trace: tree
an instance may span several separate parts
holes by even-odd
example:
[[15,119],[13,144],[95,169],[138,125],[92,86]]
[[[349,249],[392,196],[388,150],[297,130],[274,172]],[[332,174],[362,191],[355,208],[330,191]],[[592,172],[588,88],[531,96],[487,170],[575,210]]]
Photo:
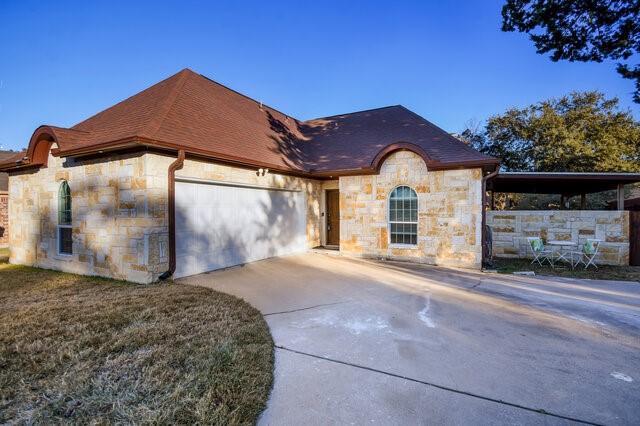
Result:
[[512,107],[503,114],[490,117],[483,130],[466,129],[460,136],[479,151],[501,159],[503,169],[511,171],[582,172],[640,172],[640,124],[635,121],[629,111],[620,111],[617,98],[607,99],[601,92],[575,92],[557,99],[549,99],[521,109]]
[[[502,9],[503,22],[502,31],[516,31],[529,34],[539,54],[551,53],[551,60],[588,61],[601,62],[606,59],[626,61],[636,54],[640,53],[640,0],[601,0],[579,1],[557,0],[507,0]],[[640,104],[640,66],[619,62],[616,70],[624,77],[635,81],[634,101]]]

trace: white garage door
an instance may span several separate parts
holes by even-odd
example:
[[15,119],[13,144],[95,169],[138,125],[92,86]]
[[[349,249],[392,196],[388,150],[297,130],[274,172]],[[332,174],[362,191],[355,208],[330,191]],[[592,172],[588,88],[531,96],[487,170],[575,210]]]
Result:
[[257,188],[188,182],[176,182],[176,268],[175,277],[182,277],[262,259],[304,251],[306,247],[305,197],[303,192],[272,190]]

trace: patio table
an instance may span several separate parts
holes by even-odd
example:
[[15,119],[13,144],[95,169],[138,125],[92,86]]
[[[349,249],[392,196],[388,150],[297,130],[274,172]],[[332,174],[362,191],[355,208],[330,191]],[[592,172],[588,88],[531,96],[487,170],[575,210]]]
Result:
[[557,249],[552,252],[551,261],[552,267],[555,267],[555,263],[558,261],[564,261],[570,263],[573,267],[573,263],[572,259],[568,259],[566,255],[570,254],[571,250],[577,248],[578,244],[572,241],[560,240],[553,240],[551,241],[547,241],[547,245],[553,247],[557,247]]

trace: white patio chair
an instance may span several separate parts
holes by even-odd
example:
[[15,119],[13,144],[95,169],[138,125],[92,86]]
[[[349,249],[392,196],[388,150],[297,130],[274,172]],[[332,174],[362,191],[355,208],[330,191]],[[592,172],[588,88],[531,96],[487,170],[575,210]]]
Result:
[[534,258],[531,263],[532,264],[536,262],[542,267],[545,260],[551,265],[553,265],[551,257],[553,252],[550,250],[545,248],[543,241],[540,237],[528,237],[527,240],[532,251],[534,256]]
[[[598,253],[599,247],[601,240],[595,239],[587,239],[585,243],[582,246],[582,251],[575,251],[571,252],[572,262],[573,269],[581,263],[585,265],[585,270],[591,265],[598,269],[597,265],[595,262],[595,258]],[[574,264],[573,258],[577,254],[577,259]]]

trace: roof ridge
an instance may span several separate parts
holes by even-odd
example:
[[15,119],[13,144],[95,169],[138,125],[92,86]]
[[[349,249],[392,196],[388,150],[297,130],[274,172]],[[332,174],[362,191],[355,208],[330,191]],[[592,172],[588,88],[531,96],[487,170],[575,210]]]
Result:
[[274,111],[279,113],[286,117],[294,119],[295,121],[302,122],[302,121],[280,110],[255,99],[247,95],[229,87],[205,75],[198,73],[193,73],[207,80],[212,83],[217,85],[246,99],[260,105],[264,108],[267,108]]
[[178,81],[171,90],[169,94],[165,99],[161,107],[158,116],[151,120],[147,124],[143,129],[140,136],[147,136],[151,138],[158,132],[168,114],[174,106],[177,99],[182,92],[182,89],[191,74],[195,74],[192,70],[185,68],[178,73],[179,77]]
[[391,108],[395,108],[399,107],[404,108],[401,104],[398,104],[394,105],[389,105],[381,107],[372,108],[345,113],[319,117],[310,119],[303,121],[304,123],[312,121],[317,120],[332,118],[340,116],[350,115],[374,111]]
[[60,129],[60,130],[76,132],[81,133],[90,134],[91,132],[85,130],[75,129],[71,127],[68,128],[66,127],[57,126],[53,125],[44,124],[38,127],[46,127],[44,126],[54,129]]
[[477,150],[466,143],[450,134],[450,133],[414,111],[401,105],[399,106],[424,122],[431,127],[440,131],[446,134],[450,138],[457,143],[466,150],[471,152],[478,153],[486,157],[491,158],[492,157]]

